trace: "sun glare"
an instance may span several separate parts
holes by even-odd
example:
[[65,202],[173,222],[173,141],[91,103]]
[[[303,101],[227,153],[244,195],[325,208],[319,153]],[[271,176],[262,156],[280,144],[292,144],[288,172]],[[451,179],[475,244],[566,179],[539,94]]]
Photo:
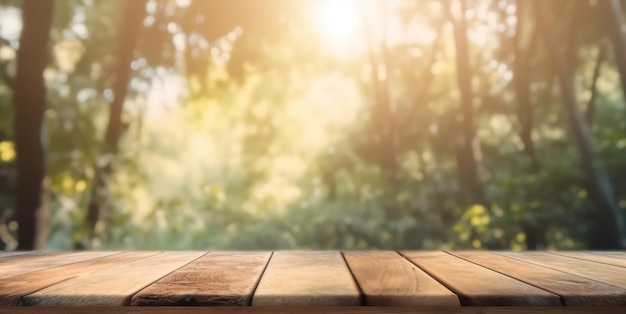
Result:
[[320,1],[321,8],[318,20],[316,23],[318,26],[320,34],[325,40],[339,41],[347,39],[356,32],[360,24],[360,17],[354,0],[327,0],[325,1]]

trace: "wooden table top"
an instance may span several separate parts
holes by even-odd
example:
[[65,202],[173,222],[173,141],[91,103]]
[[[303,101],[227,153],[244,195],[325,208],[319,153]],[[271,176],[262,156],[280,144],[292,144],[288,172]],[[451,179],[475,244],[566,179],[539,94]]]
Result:
[[423,308],[474,309],[481,307],[519,308],[525,306],[548,308],[567,306],[578,309],[595,305],[595,311],[626,305],[626,252],[496,252],[348,251],[344,252],[332,251],[313,252],[303,251],[249,252],[94,252],[0,252],[0,306],[38,306],[42,308],[79,307],[172,306],[200,305],[213,307],[230,306],[251,306],[263,313],[278,306],[325,306],[344,313],[338,306],[367,306],[371,310],[390,306]]

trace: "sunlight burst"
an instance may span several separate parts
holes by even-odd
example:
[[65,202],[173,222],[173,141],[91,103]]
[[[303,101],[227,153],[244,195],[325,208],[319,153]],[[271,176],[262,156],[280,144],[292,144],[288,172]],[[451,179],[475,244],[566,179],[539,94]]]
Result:
[[350,0],[334,0],[332,1],[323,1],[320,14],[319,21],[317,22],[319,30],[324,39],[328,39],[336,41],[340,40],[344,40],[348,38],[356,32],[360,24],[360,17],[354,1]]

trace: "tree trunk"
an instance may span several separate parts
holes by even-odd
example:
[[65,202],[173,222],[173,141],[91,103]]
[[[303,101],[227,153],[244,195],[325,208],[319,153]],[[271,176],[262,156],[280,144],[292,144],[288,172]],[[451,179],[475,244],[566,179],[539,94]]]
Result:
[[586,117],[586,121],[590,128],[593,124],[593,121],[595,113],[596,104],[598,96],[598,81],[600,77],[602,65],[606,58],[606,53],[607,49],[605,44],[601,43],[595,66],[591,84],[590,88],[591,96],[587,106]]
[[[392,110],[389,90],[390,60],[388,53],[386,28],[382,40],[379,44],[380,50],[380,56],[376,54],[374,40],[369,27],[366,27],[366,37],[368,44],[368,54],[372,70],[371,80],[374,97],[373,109],[371,115],[371,128],[374,136],[373,138],[377,161],[380,167],[387,173],[392,174],[392,178],[396,178],[397,172],[396,147],[394,130],[395,126],[394,116]],[[384,21],[385,29],[387,26],[386,9],[383,7]],[[380,71],[384,69],[384,73]]]
[[552,28],[548,23],[545,13],[545,7],[541,0],[535,0],[534,8],[538,26],[538,30],[543,36],[552,59],[557,68],[563,100],[562,101],[569,116],[571,126],[580,155],[582,165],[587,175],[588,184],[597,207],[593,228],[595,232],[590,232],[590,239],[589,248],[594,249],[620,249],[625,247],[626,241],[626,231],[623,214],[616,204],[612,185],[598,159],[596,148],[588,125],[585,121],[582,114],[576,97],[575,88],[572,72],[568,71],[564,55],[559,46]]
[[600,20],[604,25],[607,32],[611,38],[613,43],[615,57],[621,79],[622,89],[626,99],[626,34],[624,30],[626,23],[624,20],[622,6],[619,0],[600,0],[598,3],[600,7]]
[[397,145],[396,123],[392,101],[390,80],[393,73],[393,67],[389,49],[388,37],[389,19],[387,11],[388,10],[386,1],[383,6],[384,33],[382,42],[380,43],[381,55],[381,60],[386,72],[381,83],[380,96],[380,101],[379,105],[381,109],[383,122],[383,149],[387,150],[386,165],[388,172],[392,174],[392,178],[395,182],[398,176]]
[[[516,94],[517,118],[520,126],[519,135],[523,145],[523,150],[525,154],[530,162],[530,172],[537,176],[537,180],[540,181],[541,166],[536,153],[535,144],[532,138],[532,130],[534,126],[534,105],[531,100],[531,94],[529,72],[531,60],[538,41],[538,34],[533,30],[529,43],[524,48],[523,38],[527,28],[526,5],[525,0],[518,0],[516,13],[517,19],[516,33],[513,39],[514,58],[514,75],[513,82]],[[526,235],[525,244],[527,250],[537,250],[545,243],[545,230],[535,222],[525,220],[521,222],[521,227]],[[539,181],[534,184],[541,184]]]
[[43,73],[48,61],[48,52],[49,36],[53,18],[54,1],[23,0],[23,29],[20,41],[20,46],[17,56],[17,69],[15,89],[15,132],[17,179],[17,193],[16,197],[17,207],[15,217],[19,225],[18,234],[18,250],[31,250],[44,248],[48,237],[42,229],[46,224],[47,211],[45,207],[47,203],[44,199],[45,158],[41,135],[45,109],[46,93]]
[[515,48],[514,81],[517,99],[517,115],[520,126],[520,135],[524,148],[525,153],[531,161],[532,169],[533,173],[537,174],[541,171],[539,160],[536,154],[535,147],[532,137],[532,130],[534,122],[534,108],[530,97],[529,70],[530,59],[537,40],[537,36],[533,34],[529,47],[525,49],[523,47],[522,36],[525,25],[523,16],[524,10],[523,0],[518,0],[517,15],[517,29],[514,41]]
[[459,165],[461,185],[465,187],[471,194],[475,202],[485,205],[487,203],[482,184],[479,179],[478,164],[474,149],[475,134],[473,101],[474,95],[471,84],[472,76],[473,78],[470,62],[469,44],[466,32],[467,28],[465,16],[465,1],[461,0],[461,15],[458,22],[454,17],[449,0],[442,0],[454,29],[454,39],[456,48],[457,78],[458,83],[461,94],[461,115],[462,120],[457,145],[457,160]]
[[107,184],[113,170],[113,162],[118,154],[118,145],[124,129],[122,119],[123,108],[132,74],[131,64],[134,58],[133,53],[137,43],[146,13],[146,0],[125,1],[125,12],[120,25],[115,80],[113,88],[114,98],[110,105],[109,119],[104,142],[102,161],[97,163],[86,220],[90,231],[93,237],[96,225],[100,217],[100,208],[105,199]]

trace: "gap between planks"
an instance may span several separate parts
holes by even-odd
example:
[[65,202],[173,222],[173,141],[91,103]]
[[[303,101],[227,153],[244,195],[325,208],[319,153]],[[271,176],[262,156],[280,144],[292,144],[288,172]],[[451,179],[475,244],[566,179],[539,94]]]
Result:
[[0,280],[0,306],[14,306],[19,304],[23,296],[34,293],[40,290],[70,279],[108,268],[136,261],[154,255],[159,254],[159,252],[124,252],[79,262],[22,274]]
[[274,253],[261,278],[252,300],[252,306],[262,305],[266,306],[279,305],[289,305],[293,306],[302,305],[333,306],[338,305],[361,305],[361,295],[344,259],[339,251],[306,252],[302,251],[296,252],[279,251]]
[[131,299],[136,293],[160,279],[205,255],[207,252],[165,252],[157,255],[148,257],[140,260],[76,277],[27,295],[22,298],[23,305],[54,306],[114,306],[129,305]]
[[[345,256],[358,255],[360,254],[366,256],[369,254],[373,256],[378,255],[378,259],[385,259],[390,258],[394,263],[398,263],[397,259],[406,262],[406,264],[428,275],[427,276],[441,285],[450,289],[460,297],[464,298],[464,306],[476,301],[476,299],[472,300],[471,294],[465,295],[455,290],[459,288],[456,287],[443,277],[439,278],[431,273],[432,269],[429,272],[429,266],[426,267],[420,266],[420,262],[415,261],[406,256],[412,254],[432,254],[432,252],[405,252],[406,254],[402,254],[398,252],[383,251],[377,252],[357,252],[343,251],[344,252],[333,251],[341,256],[341,261],[349,274],[350,274],[350,278],[356,288],[356,294],[359,298],[357,304],[368,305],[376,305],[376,302],[369,302],[376,299],[371,297],[381,297],[383,301],[376,301],[381,303],[388,302],[398,302],[398,299],[391,298],[380,294],[377,295],[376,288],[379,292],[384,290],[384,286],[365,289],[363,288],[368,288],[364,284],[367,280],[359,280],[359,272],[356,267],[351,266],[349,259]],[[450,257],[455,258],[459,260],[485,269],[497,274],[503,275],[532,287],[538,287],[544,290],[548,290],[544,288],[533,284],[528,281],[517,278],[508,273],[499,271],[485,266],[470,260],[455,255],[455,252],[447,253],[443,252],[445,254]],[[188,263],[178,268],[174,269],[169,273],[162,276],[147,284],[144,288],[148,289],[154,284],[168,276],[175,274],[182,269],[209,255],[205,251],[204,255],[200,256],[194,260],[189,261]],[[259,278],[252,289],[252,295],[255,295],[272,261],[274,256],[270,254],[270,257],[260,273]],[[63,253],[53,253],[50,255],[45,255],[51,253],[36,253],[41,255],[37,256],[34,252],[35,256],[31,255],[30,260],[39,261],[38,263],[41,267],[41,259],[46,260],[50,258],[57,258]],[[549,267],[537,264],[527,261],[518,260],[513,257],[506,257],[521,263],[526,263],[534,267],[542,267],[550,271],[560,272],[560,270],[555,270]],[[604,266],[604,264],[599,264],[592,261],[581,260],[574,257],[569,257],[559,256],[556,254],[558,258],[576,261],[579,263],[594,264]],[[26,259],[24,255],[15,255],[11,260],[14,258],[19,260]],[[84,261],[74,262],[70,264],[78,264],[89,261]],[[137,292],[130,295],[129,299],[137,295],[139,293]],[[61,265],[53,268],[68,266],[69,265]],[[5,258],[0,258],[2,260],[6,263],[7,259]],[[281,254],[288,253],[290,252],[275,252]],[[115,253],[107,252],[110,254],[120,254],[120,252]],[[566,275],[575,276],[577,275],[562,273]],[[71,253],[74,255],[78,255],[83,253]],[[52,269],[52,268],[45,268],[39,270]],[[435,252],[435,254],[441,254],[442,252]],[[87,303],[84,305],[89,305],[93,303]],[[588,280],[595,280],[593,277]],[[601,302],[596,305],[600,305],[603,303]],[[329,254],[334,252],[325,252]],[[485,252],[481,252],[480,254],[485,254]],[[488,304],[492,306],[497,304]],[[385,266],[384,262],[381,266]],[[554,294],[558,296],[558,292]],[[50,287],[55,289],[55,286]],[[617,268],[619,266],[612,266]],[[142,288],[137,291],[143,290]],[[371,270],[366,271],[371,272]]]
[[615,256],[594,254],[588,252],[558,251],[547,251],[546,253],[572,258],[609,265],[615,266],[622,267],[626,268],[626,259]]
[[31,254],[13,256],[5,259],[0,259],[0,279],[7,278],[26,273],[42,270],[59,266],[71,264],[101,257],[118,254],[121,252],[101,252],[93,251],[91,252],[82,252],[78,253],[62,252],[39,252]]
[[622,306],[626,305],[626,289],[622,289],[593,280],[538,265],[488,252],[459,251],[461,252],[449,252],[447,253],[478,265],[547,291],[554,293],[560,296],[564,306]]
[[228,253],[210,253],[192,262],[151,284],[133,296],[131,302],[133,306],[195,305],[202,306],[249,306],[260,279],[272,256],[272,252],[230,252]]
[[[457,257],[444,252],[430,252],[400,251],[403,256],[458,295],[462,305],[487,306],[561,306],[560,296],[539,288]],[[488,285],[479,284],[488,281]]]
[[597,263],[564,256],[556,255],[543,252],[526,252],[522,253],[514,252],[493,252],[496,254],[512,258],[552,269],[565,273],[574,275],[617,287],[626,289],[626,269],[621,267]]
[[[180,314],[224,314],[243,313],[266,314],[290,314],[294,313],[303,314],[315,313],[344,314],[364,313],[373,314],[406,314],[410,313],[455,314],[516,314],[539,313],[564,314],[600,314],[623,313],[614,307],[535,307],[531,309],[524,307],[480,307],[476,306],[468,307],[387,307],[343,306],[326,307],[288,306],[236,307],[181,307],[169,306],[161,307],[145,306],[135,307],[131,306],[113,307],[83,307],[37,307],[37,313],[73,314],[108,313],[149,314],[175,313]],[[2,314],[18,314],[33,313],[33,309],[26,307],[11,307],[2,309]]]
[[396,252],[386,251],[345,251],[343,255],[346,263],[363,295],[363,305],[374,306],[460,306],[458,296],[425,272],[404,258]]

